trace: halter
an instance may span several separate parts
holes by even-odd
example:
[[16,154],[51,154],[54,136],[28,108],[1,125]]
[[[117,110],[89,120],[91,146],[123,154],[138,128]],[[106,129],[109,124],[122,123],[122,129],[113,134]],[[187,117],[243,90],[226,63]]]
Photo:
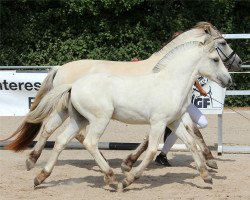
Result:
[[[232,64],[234,63],[236,56],[236,55],[235,51],[232,51],[228,57],[219,47],[217,47],[215,48],[222,61],[228,70],[230,70],[232,68]],[[214,40],[219,39],[224,37],[217,37],[215,38],[214,39]],[[225,58],[226,59],[222,59],[221,53]],[[231,63],[229,63],[232,57],[233,59]]]

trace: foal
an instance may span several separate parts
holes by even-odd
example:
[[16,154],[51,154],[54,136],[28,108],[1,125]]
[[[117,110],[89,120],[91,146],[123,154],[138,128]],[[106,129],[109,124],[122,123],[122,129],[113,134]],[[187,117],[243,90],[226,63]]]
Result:
[[[62,85],[49,94],[49,98],[45,98],[37,108],[41,109],[44,103],[48,107],[67,107],[67,102],[70,117],[70,121],[65,131],[58,137],[50,159],[42,171],[34,180],[35,186],[41,184],[50,174],[61,151],[65,148],[66,144],[78,134],[80,130],[84,130],[89,123],[89,128],[83,143],[94,158],[104,174],[104,178],[105,182],[112,185],[117,183],[113,171],[100,153],[97,146],[98,141],[111,118],[127,123],[136,124],[150,124],[149,142],[147,151],[145,157],[139,166],[133,169],[128,173],[122,183],[119,184],[120,190],[126,187],[139,177],[155,155],[158,145],[160,137],[167,126],[189,147],[193,155],[197,168],[205,182],[211,183],[212,179],[207,170],[202,156],[199,152],[195,142],[188,132],[188,127],[185,127],[181,118],[190,102],[190,91],[194,82],[199,75],[205,76],[216,82],[223,87],[230,85],[232,80],[227,70],[223,64],[216,51],[215,41],[212,41],[209,45],[204,45],[198,42],[188,42],[178,46],[161,59],[154,68],[155,73],[142,76],[129,77],[123,76],[115,76],[108,74],[94,74],[85,76],[71,85]],[[36,118],[36,110],[33,111],[28,119]]]

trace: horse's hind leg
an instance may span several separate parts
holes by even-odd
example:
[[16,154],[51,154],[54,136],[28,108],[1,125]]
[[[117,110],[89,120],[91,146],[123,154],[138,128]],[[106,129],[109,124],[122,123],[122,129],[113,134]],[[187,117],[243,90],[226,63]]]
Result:
[[41,134],[38,140],[33,149],[30,153],[28,158],[26,161],[26,167],[28,171],[33,168],[35,164],[40,156],[45,145],[48,139],[51,135],[65,120],[68,116],[68,111],[64,109],[65,110],[58,111],[54,111],[50,116],[47,121],[47,122],[44,126],[43,132]]
[[123,172],[127,172],[131,170],[133,165],[138,159],[143,152],[147,149],[148,145],[148,136],[146,136],[141,144],[137,147],[135,151],[128,155],[123,161],[121,165],[121,168]]
[[216,161],[215,161],[213,156],[211,152],[205,142],[201,133],[197,127],[198,126],[194,123],[193,122],[188,113],[185,113],[182,117],[182,121],[184,124],[186,128],[190,135],[191,133],[192,137],[194,137],[198,145],[201,149],[202,153],[205,158],[207,166],[215,169],[219,169],[218,168]]
[[[128,155],[123,161],[121,165],[121,168],[123,172],[127,172],[131,170],[133,165],[138,159],[143,152],[146,151],[146,150],[148,146],[148,136],[146,136],[141,144],[137,147],[135,151]],[[172,131],[167,127],[166,127],[164,135],[164,142],[165,142],[167,138],[171,133]]]
[[199,147],[201,148],[203,156],[205,157],[206,162],[207,166],[212,167],[210,168],[218,169],[217,164],[211,152],[205,142],[202,135],[196,125],[197,124],[194,124],[188,113],[187,113],[182,116],[182,120],[184,124],[185,125],[187,130],[195,139]]
[[205,183],[212,183],[212,177],[210,176],[205,164],[205,160],[202,154],[199,153],[197,146],[196,140],[192,137],[187,130],[189,129],[186,125],[186,128],[183,123],[179,120],[177,121],[175,121],[171,126],[173,130],[176,134],[186,145],[190,150],[192,154],[198,170]]
[[34,187],[38,186],[39,185],[48,177],[49,177],[54,167],[59,156],[62,151],[66,146],[69,141],[70,141],[79,133],[80,129],[85,128],[87,123],[87,120],[81,116],[80,115],[80,114],[75,111],[72,114],[71,118],[70,116],[70,121],[64,132],[58,136],[56,141],[51,155],[45,166],[42,171],[38,174],[34,180]]
[[196,136],[198,141],[202,144],[203,148],[202,153],[203,151],[204,158],[205,156],[207,166],[212,167],[210,168],[218,169],[218,167],[217,163],[212,154],[210,150],[206,144],[202,135],[198,128],[194,128],[194,133]]

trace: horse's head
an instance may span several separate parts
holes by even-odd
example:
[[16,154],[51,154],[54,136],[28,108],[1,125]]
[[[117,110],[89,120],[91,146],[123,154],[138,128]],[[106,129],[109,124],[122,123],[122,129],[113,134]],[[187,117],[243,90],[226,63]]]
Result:
[[224,65],[220,57],[217,52],[216,48],[217,46],[217,42],[215,41],[212,42],[206,45],[203,45],[204,50],[203,51],[204,55],[200,60],[199,64],[197,65],[198,69],[198,73],[203,76],[204,76],[217,83],[222,87],[224,88],[230,86],[232,82],[232,80],[227,68]]
[[241,68],[242,61],[239,56],[235,53],[227,43],[223,37],[217,37],[219,38],[215,38],[216,46],[216,50],[220,57],[222,61],[226,67],[229,71],[239,71]]
[[194,28],[202,29],[206,35],[207,36],[205,39],[204,44],[210,43],[212,40],[216,40],[216,48],[217,52],[222,60],[224,64],[229,71],[239,71],[241,68],[242,61],[239,56],[235,53],[227,43],[220,32],[219,32],[217,28],[210,23],[206,22],[199,22]]

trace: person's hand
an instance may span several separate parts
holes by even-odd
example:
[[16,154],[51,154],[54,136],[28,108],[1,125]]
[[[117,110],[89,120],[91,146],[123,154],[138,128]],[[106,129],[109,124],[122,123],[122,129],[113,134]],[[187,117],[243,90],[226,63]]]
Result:
[[207,95],[206,91],[202,89],[200,92],[201,95],[203,96],[207,96]]

